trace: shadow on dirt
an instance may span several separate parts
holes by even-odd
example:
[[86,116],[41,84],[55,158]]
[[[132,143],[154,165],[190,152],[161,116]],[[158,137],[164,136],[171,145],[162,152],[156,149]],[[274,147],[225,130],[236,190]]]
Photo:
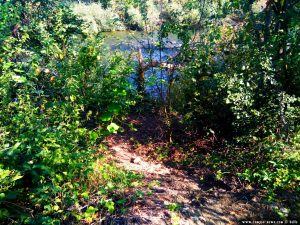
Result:
[[[213,171],[206,167],[200,162],[193,165],[184,165],[180,164],[182,149],[179,155],[178,150],[186,145],[184,140],[178,145],[168,143],[168,129],[163,122],[153,115],[149,115],[142,117],[130,117],[124,126],[125,132],[112,136],[114,148],[119,151],[116,160],[123,161],[119,159],[124,156],[123,163],[138,172],[144,172],[146,184],[154,181],[158,181],[158,186],[152,187],[148,187],[143,191],[151,193],[151,194],[135,205],[135,213],[129,214],[124,217],[111,218],[111,224],[160,224],[163,222],[166,224],[173,224],[172,220],[176,219],[176,215],[180,217],[181,224],[237,224],[241,220],[269,219],[278,219],[271,209],[263,200],[265,193],[261,190],[252,187],[248,184],[240,181],[237,177],[232,175],[220,178]],[[216,147],[216,143],[212,143],[208,140],[197,140],[199,147],[196,151],[205,154],[212,149]],[[140,157],[141,163],[130,156],[135,157]],[[139,171],[144,162],[144,167]],[[189,137],[189,142],[193,139]],[[156,159],[162,156],[160,160]]]

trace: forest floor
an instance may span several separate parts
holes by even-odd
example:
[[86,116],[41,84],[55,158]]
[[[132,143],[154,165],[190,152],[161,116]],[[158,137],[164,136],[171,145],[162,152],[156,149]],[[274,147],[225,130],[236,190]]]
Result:
[[[161,158],[162,150],[166,144],[162,134],[165,128],[156,116],[152,115],[142,117],[142,116],[129,117],[127,124],[131,124],[138,129],[127,129],[122,133],[111,135],[106,139],[111,157],[111,160],[121,167],[126,169],[143,175],[143,186],[139,188],[140,192],[144,193],[143,197],[132,204],[125,215],[112,218],[112,224],[149,224],[153,225],[174,224],[186,225],[201,224],[238,224],[244,220],[250,220],[268,218],[273,217],[271,209],[262,202],[264,192],[252,187],[248,184],[243,183],[236,177],[217,179],[215,173],[205,166],[193,166],[189,165],[183,166],[178,163],[182,157],[182,153],[175,149],[169,151]],[[159,155],[157,150],[160,150]]]

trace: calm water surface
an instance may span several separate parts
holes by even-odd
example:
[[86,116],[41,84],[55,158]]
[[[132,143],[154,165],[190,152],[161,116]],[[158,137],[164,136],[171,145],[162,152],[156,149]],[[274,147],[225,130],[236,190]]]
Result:
[[[144,62],[151,61],[149,60],[157,61],[161,63],[173,63],[172,60],[177,53],[181,45],[179,41],[175,35],[169,35],[168,38],[163,39],[164,46],[161,48],[157,48],[158,38],[157,33],[150,34],[146,34],[143,32],[121,31],[115,32],[105,32],[104,34],[105,38],[103,43],[112,50],[117,50],[130,53],[138,53],[139,49],[141,49],[142,54]],[[163,93],[164,97],[167,87],[168,81],[170,77],[170,71],[165,69],[157,68],[151,68],[145,72],[146,84],[146,92],[153,97],[162,97],[159,93]],[[133,74],[130,78],[131,82],[135,86],[136,82],[137,74]],[[138,62],[137,54],[134,54],[136,57],[132,59]]]

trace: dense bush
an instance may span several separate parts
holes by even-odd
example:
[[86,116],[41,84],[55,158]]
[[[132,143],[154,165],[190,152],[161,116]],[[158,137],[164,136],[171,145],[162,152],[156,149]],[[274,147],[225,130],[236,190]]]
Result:
[[[271,0],[269,5],[265,5],[263,10],[253,11],[253,3],[242,3],[230,6],[225,4],[226,9],[234,10],[235,16],[230,20],[223,20],[215,32],[211,29],[204,40],[199,48],[203,50],[196,55],[191,63],[193,70],[188,67],[189,74],[192,74],[192,80],[187,86],[195,87],[194,92],[186,91],[188,99],[192,99],[190,112],[203,122],[203,113],[214,113],[207,118],[214,120],[204,123],[214,130],[217,123],[221,129],[228,125],[229,120],[232,124],[230,133],[235,141],[235,146],[241,146],[240,151],[230,145],[229,155],[224,152],[219,159],[230,166],[226,168],[218,167],[223,170],[238,171],[243,171],[242,177],[250,181],[255,181],[268,190],[274,201],[274,193],[283,190],[299,192],[299,150],[298,141],[300,111],[299,106],[299,67],[297,67],[299,60],[299,27],[299,5],[294,5],[289,1],[276,2]],[[215,164],[222,165],[221,161]],[[200,62],[200,67],[195,66]]]
[[227,1],[219,9],[209,13],[205,7],[201,8],[203,13],[198,25],[202,32],[198,33],[194,31],[195,21],[177,23],[176,17],[182,9],[170,13],[171,17],[161,26],[161,34],[166,37],[169,32],[176,33],[183,43],[180,53],[174,61],[182,65],[171,93],[173,111],[183,115],[181,122],[196,132],[208,137],[213,137],[213,140],[222,140],[222,151],[209,152],[204,158],[205,163],[215,169],[217,173],[237,173],[245,180],[256,183],[268,190],[270,201],[278,200],[275,196],[283,190],[299,194],[299,152],[298,135],[300,126],[299,93],[299,31],[299,6],[291,1],[271,1],[266,5],[257,5],[252,1]]
[[[62,221],[72,221],[75,217],[79,220],[91,221],[100,209],[111,214],[114,210],[114,202],[106,198],[111,192],[110,188],[105,192],[98,192],[99,187],[106,189],[106,184],[130,186],[131,181],[140,178],[131,173],[123,172],[114,166],[107,165],[102,169],[103,161],[94,162],[101,156],[99,150],[99,143],[104,136],[119,129],[118,125],[112,122],[114,117],[125,110],[130,105],[135,103],[130,94],[130,86],[125,76],[132,72],[131,66],[118,54],[102,58],[101,38],[87,35],[80,21],[76,19],[66,5],[50,1],[45,5],[39,1],[23,3],[8,1],[0,5],[0,29],[1,33],[0,66],[0,169],[1,173],[0,182],[0,220],[5,223],[28,224],[56,224]],[[99,199],[99,205],[90,206],[86,212],[79,209],[88,204],[91,197]],[[96,179],[98,183],[87,178],[93,174],[99,176],[95,171],[102,170],[101,176]],[[92,131],[88,130],[86,126],[89,121],[95,121],[89,126],[98,127]],[[122,176],[122,180],[114,181],[118,176]],[[112,172],[116,175],[111,178],[108,174]],[[98,188],[90,188],[98,184]]]

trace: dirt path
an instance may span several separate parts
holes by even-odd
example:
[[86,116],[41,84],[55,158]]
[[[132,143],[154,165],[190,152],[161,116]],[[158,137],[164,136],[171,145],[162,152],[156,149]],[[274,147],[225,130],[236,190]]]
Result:
[[[216,179],[210,171],[202,168],[190,170],[185,170],[167,166],[161,163],[149,160],[143,155],[139,155],[135,149],[127,134],[118,134],[109,137],[107,140],[109,148],[113,154],[112,158],[118,165],[127,169],[144,175],[144,181],[147,185],[143,188],[143,192],[146,193],[142,201],[138,201],[135,205],[130,208],[126,218],[126,222],[119,222],[115,221],[114,224],[149,224],[153,225],[174,224],[186,225],[203,224],[239,224],[239,221],[248,219],[259,218],[266,209],[264,205],[260,204],[259,194],[254,190],[250,188],[236,189],[234,185],[225,183]],[[138,147],[143,148],[143,145]]]

